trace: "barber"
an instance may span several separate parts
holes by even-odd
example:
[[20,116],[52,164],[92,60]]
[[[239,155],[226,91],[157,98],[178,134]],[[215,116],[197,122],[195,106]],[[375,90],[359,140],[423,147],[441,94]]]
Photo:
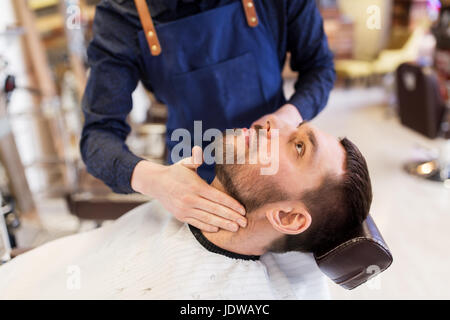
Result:
[[[131,95],[140,80],[157,98],[168,106],[167,143],[169,153],[178,141],[170,141],[171,133],[178,128],[186,128],[193,134],[194,120],[202,120],[202,130],[248,127],[255,124],[264,124],[271,117],[278,117],[294,125],[317,115],[324,108],[335,78],[332,54],[328,47],[321,16],[313,0],[103,0],[97,7],[94,23],[94,37],[88,48],[90,74],[83,101],[83,110],[85,118],[80,147],[88,172],[104,181],[114,191],[120,193],[140,192],[156,199],[179,220],[189,223],[203,230],[213,232],[221,228],[235,231],[246,224],[245,209],[235,199],[209,186],[214,176],[213,166],[199,166],[202,159],[201,146],[193,148],[193,156],[175,164],[163,165],[152,163],[133,154],[124,143],[131,129],[125,120],[132,108]],[[291,68],[299,73],[293,96],[286,102],[281,74],[287,52],[291,52]]]

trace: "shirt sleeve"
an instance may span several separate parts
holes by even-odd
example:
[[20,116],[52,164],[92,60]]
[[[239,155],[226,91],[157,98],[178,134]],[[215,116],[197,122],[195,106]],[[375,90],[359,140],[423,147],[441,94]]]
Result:
[[139,78],[139,71],[137,57],[137,26],[127,20],[130,14],[116,2],[108,1],[102,1],[97,7],[94,22],[94,36],[88,48],[88,61],[90,68],[90,74],[82,103],[82,107],[85,121],[81,136],[80,147],[82,158],[86,165],[89,173],[105,182],[114,191],[120,193],[130,193],[134,192],[130,184],[131,176],[135,166],[142,159],[133,154],[124,143],[131,130],[126,119],[132,107],[132,100],[131,96],[137,85]]
[[327,39],[323,29],[323,21],[319,11],[314,1],[310,0],[290,0],[288,3],[288,22],[287,48],[291,55],[291,69],[299,72],[299,77],[295,84],[295,92],[288,102],[297,107],[303,118],[307,120],[314,118],[326,105],[331,90],[334,84],[335,78],[333,55],[328,46]]

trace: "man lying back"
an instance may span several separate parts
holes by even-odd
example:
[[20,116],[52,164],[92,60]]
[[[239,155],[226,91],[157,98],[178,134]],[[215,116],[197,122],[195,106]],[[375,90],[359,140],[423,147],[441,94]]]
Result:
[[[356,146],[347,139],[337,139],[304,121],[296,128],[274,119],[259,131],[237,130],[238,134],[223,139],[223,152],[236,149],[241,137],[245,142],[244,164],[217,164],[213,186],[231,195],[246,207],[248,224],[236,232],[221,230],[215,233],[202,232],[194,226],[199,221],[192,221],[188,224],[178,221],[157,202],[153,201],[131,211],[113,223],[95,230],[59,239],[17,257],[0,268],[0,298],[113,299],[123,298],[144,299],[295,299],[327,297],[326,283],[315,262],[311,253],[324,250],[344,240],[367,217],[372,199],[371,186],[366,162]],[[277,136],[277,157],[279,161],[277,173],[262,176],[260,169],[267,165],[261,163],[251,164],[250,158],[261,148],[250,148],[254,140],[271,146]]]

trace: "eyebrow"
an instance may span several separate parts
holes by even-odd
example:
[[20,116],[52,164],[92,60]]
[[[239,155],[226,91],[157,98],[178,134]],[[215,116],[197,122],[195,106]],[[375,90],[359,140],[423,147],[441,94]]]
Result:
[[301,127],[303,125],[309,122],[307,120],[303,120],[305,121],[300,122],[297,127],[297,129]]
[[316,152],[318,146],[316,137],[315,137],[314,133],[310,130],[308,130],[307,133],[308,139],[309,137],[310,142],[313,147],[313,151]]
[[[318,150],[318,145],[317,140],[312,130],[307,130],[307,132],[306,133],[310,142],[313,147],[313,155],[316,154],[317,148]],[[303,121],[297,126],[297,130],[298,129],[303,125],[309,122],[306,120],[304,121]]]

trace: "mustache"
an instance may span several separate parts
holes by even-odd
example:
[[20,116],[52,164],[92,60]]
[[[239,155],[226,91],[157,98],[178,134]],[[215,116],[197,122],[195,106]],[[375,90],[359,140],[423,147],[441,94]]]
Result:
[[[264,133],[268,131],[262,126],[258,124],[256,124],[254,125],[247,130],[253,130],[255,133],[256,137],[259,137],[262,131]],[[233,132],[236,133],[236,130],[243,130],[240,128],[232,128]],[[225,129],[222,133],[223,136],[226,136],[226,131]]]
[[260,141],[260,138],[265,137],[263,138],[268,138],[269,134],[270,126],[269,129],[267,129],[262,126],[258,124],[255,124],[254,126],[249,129],[254,131],[254,135],[256,139],[257,143],[261,142]]
[[[269,130],[258,124],[256,124],[246,130],[248,131],[250,141],[248,142],[251,144],[253,143],[258,149],[263,137],[267,139],[269,134],[268,130]],[[240,131],[244,128],[230,128],[232,129],[227,129],[223,131],[219,139],[215,139],[215,143],[222,144],[224,146],[228,144],[235,144],[226,138],[230,136],[233,137],[237,137],[240,135]],[[224,151],[225,153],[225,148]]]

